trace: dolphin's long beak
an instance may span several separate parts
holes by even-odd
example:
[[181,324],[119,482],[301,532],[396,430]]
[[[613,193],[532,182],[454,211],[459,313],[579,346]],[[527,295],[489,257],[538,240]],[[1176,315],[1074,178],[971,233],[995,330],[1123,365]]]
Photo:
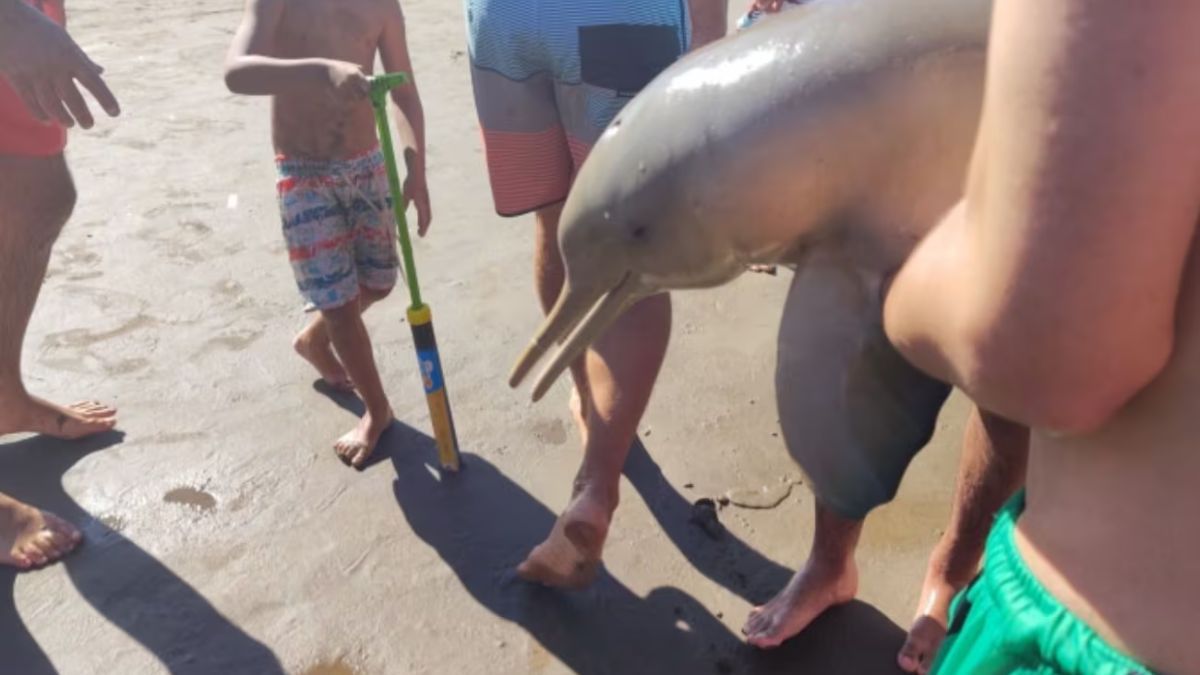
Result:
[[539,377],[535,385],[532,396],[535,402],[539,400],[574,360],[578,358],[623,311],[648,293],[635,274],[630,272],[605,294],[602,289],[594,292],[581,292],[565,287],[556,305],[543,323],[531,344],[521,356],[510,375],[510,386],[517,387],[532,368],[545,354],[553,343],[566,341]]
[[568,278],[554,307],[542,323],[531,342],[515,364],[509,376],[509,386],[515,388],[522,382],[532,368],[545,354],[553,344],[561,342],[587,314],[589,309],[601,298],[604,292],[603,288],[583,292],[576,290]]

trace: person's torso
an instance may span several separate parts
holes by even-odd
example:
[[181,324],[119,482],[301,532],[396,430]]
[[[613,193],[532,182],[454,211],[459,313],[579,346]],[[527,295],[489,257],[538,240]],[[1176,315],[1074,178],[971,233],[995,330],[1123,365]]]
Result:
[[1200,253],[1194,246],[1184,277],[1178,307],[1174,352],[1165,370],[1098,433],[1076,438],[1054,438],[1034,433],[1028,473],[1027,508],[1018,525],[1017,543],[1030,567],[1049,590],[1110,642],[1167,673],[1200,673],[1200,522]]
[[[372,72],[382,32],[383,19],[381,5],[377,0],[290,0],[286,5],[274,39],[276,57],[289,59],[316,58],[334,59],[359,64],[367,74]],[[374,117],[369,101],[363,100],[351,105],[335,101],[317,86],[302,93],[275,97],[273,104],[273,135],[276,151],[284,155],[319,159],[355,156],[376,143]]]

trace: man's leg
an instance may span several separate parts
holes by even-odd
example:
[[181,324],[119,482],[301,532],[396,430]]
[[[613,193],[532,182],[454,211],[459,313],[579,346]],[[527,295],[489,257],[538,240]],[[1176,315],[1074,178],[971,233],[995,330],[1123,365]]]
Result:
[[[56,405],[30,395],[25,389],[20,370],[22,346],[27,326],[43,281],[53,244],[75,205],[75,190],[62,155],[48,158],[0,157],[0,435],[18,432],[35,432],[63,438],[76,438],[108,430],[115,426],[115,410],[96,403],[81,403],[70,406]],[[81,539],[80,531],[53,515],[0,494],[0,564],[24,569],[53,562],[72,550]]]
[[[663,294],[639,302],[615,322],[572,371],[584,403],[577,414],[583,424],[584,458],[575,482],[571,501],[546,541],[535,549],[517,570],[523,578],[553,586],[576,588],[588,585],[596,574],[611,519],[618,502],[618,489],[621,473],[664,357],[670,333],[671,311],[669,296]],[[562,285],[563,271],[556,235],[559,207],[539,214],[537,282],[544,307],[551,307]],[[548,292],[555,282],[558,290]]]
[[817,498],[813,544],[808,561],[774,599],[752,612],[743,630],[750,645],[772,648],[800,632],[829,607],[853,599],[858,579],[854,555],[865,515],[893,497],[911,459],[928,441],[949,388],[912,369],[888,343],[878,323],[877,288],[873,279],[846,268],[837,257],[814,252],[793,277],[780,327],[776,368],[776,395],[783,437],[790,453],[803,469]]
[[928,671],[946,633],[950,601],[975,576],[994,515],[1024,482],[1029,436],[1027,428],[975,408],[968,422],[964,435],[963,450],[950,524],[931,554],[916,617],[898,657],[900,667],[905,671],[924,674]]
[[392,411],[377,370],[370,338],[362,319],[363,308],[385,296],[387,292],[364,289],[360,293],[360,297],[342,306],[322,312],[331,341],[341,361],[366,405],[366,410],[358,425],[335,443],[335,452],[345,461],[356,467],[361,466],[374,450],[380,436],[393,422]]
[[73,208],[75,200],[74,187],[63,156],[42,158],[0,157],[0,435],[19,432],[32,432],[70,439],[77,438],[112,429],[116,421],[116,410],[94,402],[81,402],[66,407],[30,395],[25,388],[21,375],[21,354],[25,333],[46,272],[52,246]]
[[[353,391],[355,385],[334,351],[326,319],[319,311],[306,326],[293,339],[293,347],[297,354],[312,364],[326,384],[338,390],[346,392]],[[390,291],[377,291],[363,287],[359,299],[361,310],[364,314],[371,305],[387,296]]]
[[743,629],[749,643],[760,648],[773,648],[805,629],[810,622],[831,607],[852,600],[857,592],[858,575],[854,554],[863,526],[863,521],[845,518],[832,512],[817,500],[813,542],[808,561],[792,578],[784,589],[766,604],[753,610]]
[[[563,202],[538,210],[535,215],[536,228],[535,233],[534,266],[535,285],[543,312],[548,314],[556,302],[564,283],[565,271],[557,237]],[[585,446],[587,441],[587,417],[590,400],[585,359],[581,359],[570,366],[574,387],[571,395],[570,408]]]

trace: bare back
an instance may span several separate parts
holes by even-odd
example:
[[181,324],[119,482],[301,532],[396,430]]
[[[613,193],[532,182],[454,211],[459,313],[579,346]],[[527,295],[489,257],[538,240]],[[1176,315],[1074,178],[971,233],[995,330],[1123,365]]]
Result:
[[[289,0],[285,5],[274,39],[276,57],[285,59],[324,58],[356,63],[368,74],[372,72],[385,21],[385,3],[374,0]],[[360,101],[348,107],[317,92],[274,96],[272,109],[273,139],[276,152],[289,156],[322,159],[354,156],[377,143],[373,113],[368,100]]]

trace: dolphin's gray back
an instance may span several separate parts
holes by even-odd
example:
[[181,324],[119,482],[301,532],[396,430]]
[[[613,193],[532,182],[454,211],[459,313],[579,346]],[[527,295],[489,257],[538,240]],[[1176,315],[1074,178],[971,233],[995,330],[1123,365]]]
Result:
[[[951,75],[921,76],[922,62],[937,67],[967,58],[976,72],[958,80],[981,79],[992,0],[816,0],[691,54],[661,73],[620,113],[593,150],[583,169],[590,180],[619,181],[618,195],[635,197],[639,190],[660,199],[663,192],[699,185],[768,185],[786,165],[811,174],[791,187],[799,202],[818,192],[825,199],[853,201],[858,195],[839,196],[828,191],[864,183],[844,179],[867,165],[886,165],[885,156],[899,151],[917,131],[901,119],[888,119],[895,108],[922,106],[929,109],[910,114],[928,116],[928,126],[936,129],[943,114],[963,118],[960,135],[977,121],[978,100],[965,111],[939,109],[938,97],[918,93],[905,97],[903,91],[910,81],[937,91],[940,77],[949,90],[965,88]],[[715,199],[710,188],[705,195],[689,195],[696,208],[739,210],[745,205]],[[833,142],[873,133],[875,146],[850,153]],[[805,167],[797,160],[821,156]],[[978,91],[969,91],[966,98],[981,98]],[[957,137],[947,144],[964,146]],[[766,197],[746,195],[761,202]]]

